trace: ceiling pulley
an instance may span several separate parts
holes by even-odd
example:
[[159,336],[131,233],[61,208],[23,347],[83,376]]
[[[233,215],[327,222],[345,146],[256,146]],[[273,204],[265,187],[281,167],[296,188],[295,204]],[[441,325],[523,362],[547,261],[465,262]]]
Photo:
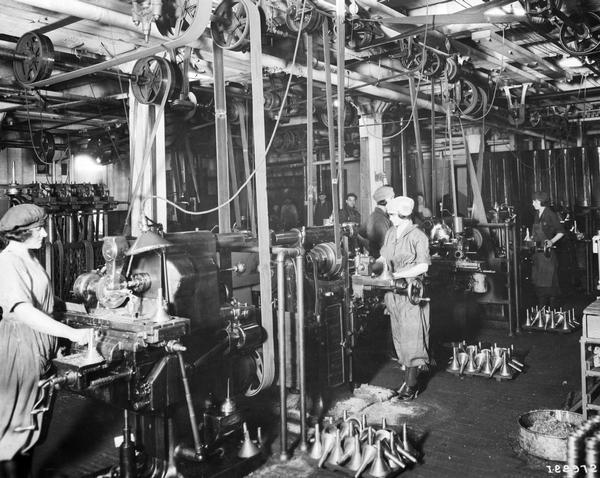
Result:
[[244,51],[248,49],[250,45],[249,34],[250,23],[248,18],[249,14],[248,10],[244,2],[239,0],[224,0],[218,5],[213,14],[211,24],[211,30],[213,41],[220,47],[227,50],[238,51]]
[[136,78],[132,83],[132,91],[135,97],[140,103],[147,104],[160,104],[166,94],[168,100],[178,99],[181,88],[181,73],[178,67],[164,58],[155,56],[138,59],[133,68],[132,75]]
[[55,59],[54,54],[54,48],[50,39],[45,35],[34,32],[27,32],[18,40],[15,50],[15,58],[13,61],[13,72],[17,82],[25,86],[35,82],[49,78],[52,73]]

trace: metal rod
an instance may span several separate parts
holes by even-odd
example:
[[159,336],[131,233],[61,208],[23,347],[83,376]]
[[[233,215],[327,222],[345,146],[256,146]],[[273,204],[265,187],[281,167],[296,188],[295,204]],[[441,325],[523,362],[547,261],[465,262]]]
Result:
[[186,368],[183,356],[181,352],[177,352],[184,389],[190,424],[192,431],[195,451],[198,456],[202,456],[202,447],[193,404],[192,397],[186,371]]
[[300,254],[296,258],[296,282],[297,324],[297,357],[299,365],[300,412],[300,450],[304,452],[307,451],[306,411],[306,395],[305,346],[305,335],[304,296],[304,256]]
[[279,373],[280,411],[280,460],[287,461],[289,457],[287,451],[287,420],[286,375],[285,332],[285,294],[284,265],[286,254],[284,251],[280,251],[277,255],[276,261],[277,265],[277,300],[278,312],[277,316],[278,328]]

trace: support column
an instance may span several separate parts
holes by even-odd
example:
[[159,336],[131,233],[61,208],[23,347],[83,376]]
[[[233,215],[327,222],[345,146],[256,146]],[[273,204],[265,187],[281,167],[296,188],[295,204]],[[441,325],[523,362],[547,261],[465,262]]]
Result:
[[[152,196],[166,198],[166,171],[164,109],[153,105],[146,105],[138,102],[130,89],[129,96],[130,140],[130,158],[131,184],[132,190],[135,194],[131,197],[131,233],[134,237],[140,234],[140,222],[144,214],[162,225],[167,232],[167,206],[164,201],[150,200],[146,202],[142,211],[142,203],[145,198]],[[141,175],[141,184],[136,192],[133,189]],[[153,142],[151,132],[156,126],[156,134]],[[144,161],[147,154],[151,155]],[[152,148],[148,153],[147,148]]]
[[359,119],[360,147],[360,184],[359,205],[361,216],[367,218],[373,209],[372,198],[373,192],[379,187],[387,183],[387,176],[385,171],[383,153],[383,137],[382,114],[378,112],[369,114],[362,114]]

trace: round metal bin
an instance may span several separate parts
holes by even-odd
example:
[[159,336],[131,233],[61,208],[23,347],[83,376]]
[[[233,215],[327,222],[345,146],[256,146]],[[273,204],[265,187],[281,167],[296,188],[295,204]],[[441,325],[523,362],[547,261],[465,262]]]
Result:
[[519,430],[518,441],[523,450],[532,455],[545,459],[555,461],[566,461],[567,457],[567,436],[560,436],[549,433],[544,433],[533,431],[532,428],[538,421],[543,421],[548,422],[552,420],[579,426],[584,420],[582,415],[577,413],[561,410],[536,410],[525,413],[518,418]]

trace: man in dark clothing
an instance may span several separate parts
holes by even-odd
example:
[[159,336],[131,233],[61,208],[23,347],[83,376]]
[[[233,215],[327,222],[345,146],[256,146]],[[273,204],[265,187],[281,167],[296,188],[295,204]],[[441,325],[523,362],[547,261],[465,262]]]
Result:
[[328,201],[328,197],[326,191],[321,191],[319,194],[317,203],[314,210],[313,221],[315,226],[320,226],[324,225],[325,221],[329,219],[332,213],[332,204]]
[[361,224],[361,216],[359,212],[356,207],[357,196],[353,193],[349,193],[346,195],[346,199],[344,207],[340,211],[340,223],[352,223]]
[[388,200],[394,198],[395,193],[392,187],[388,186],[382,186],[373,193],[373,198],[377,204],[376,208],[369,217],[361,235],[368,240],[368,246],[370,255],[377,259],[380,255],[380,250],[383,244],[387,231],[391,228],[392,224],[387,214],[386,206]]

